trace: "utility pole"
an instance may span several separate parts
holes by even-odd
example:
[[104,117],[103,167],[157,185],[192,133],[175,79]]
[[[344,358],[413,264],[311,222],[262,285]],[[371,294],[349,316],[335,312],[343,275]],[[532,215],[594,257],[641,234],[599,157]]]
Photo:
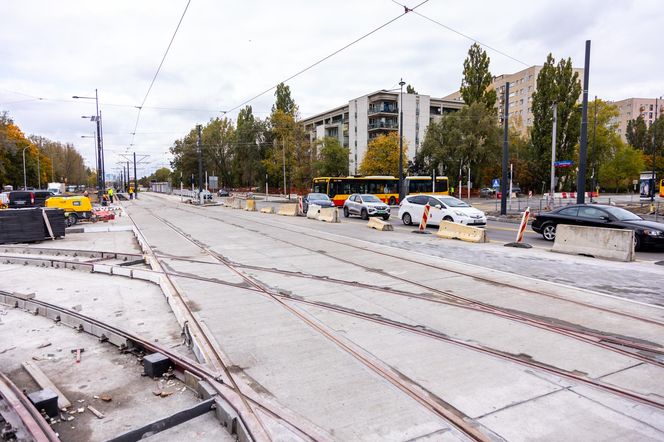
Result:
[[[282,140],[282,157],[283,177],[283,183],[284,195],[286,195],[286,173],[285,152],[285,140]],[[288,194],[289,200],[290,198],[290,191]]]
[[556,155],[557,133],[557,103],[553,103],[552,108],[553,115],[552,126],[552,144],[551,165],[550,180],[549,209],[553,209],[555,202],[555,161]]
[[652,204],[654,201],[655,192],[656,184],[656,152],[657,142],[656,133],[657,127],[656,125],[658,117],[659,111],[658,97],[655,100],[655,118],[653,122],[653,158],[652,177],[651,194],[650,199]]
[[127,185],[127,192],[128,192],[131,185],[131,179],[129,166],[129,162],[127,159],[126,166]]
[[39,140],[37,157],[38,169],[38,190],[41,189],[41,185],[40,166],[40,156],[42,144],[41,138],[40,136]]
[[592,162],[591,189],[590,196],[590,202],[593,203],[593,193],[595,192],[596,184],[596,139],[597,117],[597,97],[595,94],[594,101],[594,116],[593,127],[592,150],[591,154]]
[[502,166],[501,189],[501,215],[506,215],[507,211],[507,186],[508,174],[507,170],[508,166],[509,146],[508,133],[509,99],[509,82],[505,82],[504,108],[503,119],[504,127],[503,150]]
[[403,170],[403,87],[405,83],[402,78],[399,83],[400,87],[399,114],[399,158],[398,163],[399,171],[399,203],[401,203],[405,195],[404,183]]
[[201,194],[203,190],[203,178],[202,155],[202,140],[201,142],[202,134],[202,126],[197,124],[197,139],[198,161],[198,172],[199,184],[198,188],[199,194],[199,200],[202,204]]
[[584,78],[583,91],[582,117],[581,128],[580,146],[579,159],[579,165],[577,181],[577,204],[581,204],[585,203],[586,173],[587,145],[587,128],[588,100],[589,78],[590,51],[591,45],[591,41],[587,39],[585,50]]
[[134,152],[133,155],[134,175],[135,188],[134,191],[134,199],[138,199],[139,188],[138,183],[137,176],[136,157],[136,152]]

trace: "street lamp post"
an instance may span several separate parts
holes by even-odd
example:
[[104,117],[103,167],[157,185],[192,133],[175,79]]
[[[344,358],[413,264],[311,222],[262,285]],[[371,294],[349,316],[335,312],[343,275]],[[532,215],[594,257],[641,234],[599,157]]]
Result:
[[25,151],[28,147],[27,145],[25,148],[24,146],[22,153],[23,163],[24,183],[23,189],[26,190],[27,190],[27,179],[26,168]]
[[399,115],[399,159],[398,163],[399,171],[399,204],[403,199],[405,193],[403,187],[403,121],[403,87],[405,83],[402,78],[399,83],[400,87]]
[[[97,148],[97,178],[98,198],[100,203],[103,201],[104,181],[103,175],[104,171],[103,157],[103,142],[101,132],[101,115],[99,110],[98,97],[98,92],[95,88],[95,97],[79,96],[73,96],[74,99],[94,99],[96,104],[96,112],[95,116],[90,118],[90,120],[96,122]],[[87,116],[82,118],[88,118]]]
[[659,100],[661,97],[655,99],[655,117],[652,128],[653,130],[653,156],[652,179],[651,194],[650,199],[652,204],[654,202],[656,183],[656,156],[657,140],[656,135],[657,127],[656,125],[658,117],[659,111]]

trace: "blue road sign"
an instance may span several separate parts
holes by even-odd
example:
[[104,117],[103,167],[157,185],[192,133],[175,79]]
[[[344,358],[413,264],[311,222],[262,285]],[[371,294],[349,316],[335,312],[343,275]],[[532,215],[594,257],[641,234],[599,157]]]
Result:
[[499,188],[500,186],[500,179],[493,179],[492,182],[492,187],[495,188]]
[[573,161],[569,160],[562,160],[560,161],[555,161],[554,164],[555,167],[559,167],[563,168],[566,167],[570,167],[573,165]]

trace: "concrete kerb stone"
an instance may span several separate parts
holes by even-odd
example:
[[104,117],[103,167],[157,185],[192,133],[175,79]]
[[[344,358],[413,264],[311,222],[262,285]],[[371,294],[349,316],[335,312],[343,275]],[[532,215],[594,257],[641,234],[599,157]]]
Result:
[[321,208],[320,213],[318,219],[321,221],[333,223],[340,223],[339,213],[336,207],[332,207],[330,208]]
[[552,251],[561,253],[590,256],[598,258],[628,262],[635,260],[634,239],[634,231],[629,229],[614,229],[567,225],[557,225],[555,239]]
[[446,239],[457,239],[468,242],[479,243],[485,243],[489,241],[486,230],[481,228],[465,225],[447,221],[440,221],[439,229],[436,233],[436,236]]
[[367,227],[375,229],[381,231],[393,231],[394,227],[389,222],[376,218],[370,218],[369,222],[367,223]]
[[284,204],[280,204],[277,214],[285,216],[298,216],[299,209],[297,203],[288,203]]

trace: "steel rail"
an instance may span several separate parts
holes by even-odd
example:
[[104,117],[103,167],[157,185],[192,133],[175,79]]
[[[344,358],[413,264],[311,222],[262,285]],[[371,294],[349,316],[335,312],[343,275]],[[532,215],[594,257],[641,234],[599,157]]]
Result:
[[[452,338],[443,339],[441,335],[434,333],[428,333],[415,327],[403,324],[400,328],[409,330],[451,343],[514,362],[523,365],[580,382],[605,391],[651,406],[664,409],[664,403],[657,402],[636,393],[554,367],[534,361],[530,362],[504,352],[473,344]],[[349,314],[347,309],[336,308],[328,304],[296,299],[289,296],[274,293],[265,287],[258,281],[244,274],[224,257],[211,249],[201,242],[192,238],[181,229],[163,218],[153,214],[158,219],[184,238],[204,251],[244,279],[258,290],[286,307],[296,315],[326,335],[330,334],[321,328],[303,314],[285,305],[283,299],[286,298],[295,302],[300,302]],[[383,321],[370,314],[355,312],[354,316],[370,319],[374,322],[395,326],[387,321]],[[609,350],[617,351],[614,347],[608,346]],[[628,353],[627,356],[634,357],[633,353]],[[594,344],[593,340],[588,342]],[[654,362],[649,360],[645,362]]]
[[[183,372],[187,371],[209,384],[219,396],[225,399],[250,433],[254,440],[264,440],[271,439],[266,435],[256,434],[256,430],[252,431],[246,420],[242,415],[233,398],[228,396],[229,392],[238,396],[237,401],[243,396],[266,413],[280,421],[303,438],[311,440],[326,440],[326,435],[319,429],[311,428],[304,430],[292,422],[294,416],[290,415],[288,419],[282,415],[282,410],[275,410],[273,406],[267,405],[251,397],[244,395],[241,391],[223,383],[217,372],[170,350],[155,344],[149,340],[76,311],[37,299],[25,299],[17,295],[0,289],[0,296],[12,299],[13,303],[3,303],[11,307],[21,308],[34,314],[36,313],[66,324],[80,331],[84,331],[97,337],[103,342],[108,342],[124,350],[134,348],[144,353],[160,353],[168,357],[175,367]],[[79,321],[78,326],[66,323],[61,319],[65,315]],[[30,305],[44,310],[30,310]],[[81,324],[91,324],[88,329]],[[125,346],[123,342],[130,344]]]
[[[196,335],[204,340],[208,360],[211,359],[210,354],[214,357],[217,367],[222,369],[224,374],[231,384],[249,413],[251,413],[260,426],[261,431],[266,439],[269,432],[265,424],[259,415],[249,403],[249,399],[239,386],[234,376],[229,369],[223,357],[217,348],[216,343],[211,340],[207,332],[201,325],[186,299],[178,289],[169,271],[168,273],[162,263],[154,254],[147,240],[140,230],[130,214],[127,213],[135,228],[134,232],[139,238],[139,243],[146,245],[147,250],[147,254],[151,257],[150,262],[158,266],[161,273],[163,273],[174,294],[179,297],[181,304],[185,309],[190,322],[197,330]],[[290,423],[293,427],[298,428],[301,433],[305,434],[313,439],[307,431],[301,429],[294,424]],[[272,410],[273,415],[277,412]],[[255,404],[258,402],[251,402]]]
[[[405,257],[354,245],[305,232],[299,230],[295,230],[251,219],[248,221],[258,224],[273,228],[311,237],[317,239],[384,256],[401,260],[426,267],[470,277],[493,284],[559,300],[566,302],[609,313],[664,327],[664,322],[625,312],[617,311],[612,309],[574,300],[557,295],[519,286],[505,282],[496,281],[483,276],[444,267],[429,263],[425,263]],[[176,206],[175,209],[189,213],[196,213],[204,217],[215,220],[246,230],[246,226],[239,225],[220,218],[198,212],[186,210]],[[275,237],[269,236],[270,238],[282,242],[307,250],[316,251],[316,250]],[[327,257],[336,258],[333,255],[326,254]],[[268,237],[268,235],[259,232],[258,233]],[[243,222],[248,220],[242,217]],[[232,216],[237,219],[241,219],[235,216]]]
[[[60,440],[48,423],[40,413],[23,393],[7,376],[0,372],[0,398],[4,399],[7,405],[16,415],[22,425],[25,432],[33,438],[35,442],[59,442]],[[6,424],[11,425],[7,429],[11,428],[12,422],[5,417]]]

